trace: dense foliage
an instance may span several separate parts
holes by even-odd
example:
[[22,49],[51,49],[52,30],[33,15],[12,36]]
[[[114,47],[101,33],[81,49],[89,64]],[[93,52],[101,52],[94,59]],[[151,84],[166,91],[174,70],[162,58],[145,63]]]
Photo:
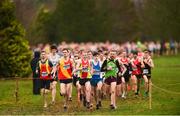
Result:
[[31,53],[29,49],[28,42],[24,37],[25,37],[25,31],[23,27],[21,25],[16,19],[15,14],[15,7],[13,3],[8,0],[4,0],[0,2],[0,15],[1,19],[0,20],[0,52],[1,56],[0,57],[0,77],[15,77],[20,76],[20,77],[29,75],[30,71],[30,67],[29,63],[31,59]]

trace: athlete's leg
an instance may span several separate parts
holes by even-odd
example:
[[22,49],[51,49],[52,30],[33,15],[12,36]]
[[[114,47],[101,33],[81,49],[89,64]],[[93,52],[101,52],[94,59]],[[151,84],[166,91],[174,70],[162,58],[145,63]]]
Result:
[[66,92],[68,96],[68,98],[70,98],[72,94],[72,83],[68,83],[67,85],[66,83],[67,89],[66,88],[67,91]]
[[111,96],[111,106],[112,104],[115,108],[116,106],[116,82],[111,82],[110,88]]
[[105,98],[107,94],[106,95],[107,91],[106,93],[107,87],[108,85],[104,83],[103,82],[102,89],[102,98]]
[[148,89],[148,93],[150,90],[149,89],[151,89],[150,86],[152,85],[151,78],[148,78]]
[[95,94],[96,87],[92,86],[91,87],[91,95],[90,102],[93,103],[93,99],[95,99],[95,101],[97,101],[96,92]]
[[72,101],[72,82],[69,86],[69,90],[68,99],[70,101]]
[[148,92],[148,79],[146,75],[143,75],[143,78],[145,82],[145,91]]
[[121,77],[122,87],[122,98],[125,98],[125,93],[126,89],[125,91],[126,87],[125,82],[125,78],[123,77]]
[[50,81],[48,80],[42,80],[42,85],[41,94],[43,95],[44,103],[44,107],[47,107],[47,94],[49,93],[50,85]]
[[[67,99],[66,100],[69,100],[70,97],[72,93],[71,94],[72,90],[71,92],[72,87],[72,83],[68,83],[67,85],[66,83],[66,89]],[[68,101],[66,101],[66,102],[67,102]]]
[[52,103],[55,103],[56,91],[56,87],[57,81],[53,81],[51,84],[52,96]]
[[78,104],[80,104],[80,100],[81,88],[81,84],[80,86],[79,81],[77,81],[76,84],[77,94],[77,98]]
[[[99,107],[100,106],[101,108],[101,95],[102,85],[102,81],[100,81],[97,83],[96,92],[96,99],[97,97],[96,103],[98,106]],[[98,108],[97,107],[97,109],[98,109]]]
[[64,108],[67,108],[67,99],[68,99],[66,91],[68,90],[66,90],[67,88],[65,83],[60,83],[60,92],[61,94],[64,98]]
[[122,83],[117,85],[116,86],[116,96],[119,97],[120,96],[122,92],[121,89]]
[[132,75],[131,79],[132,77],[132,87],[136,94],[137,90],[137,79],[135,75]]
[[[87,104],[90,105],[90,101],[91,93],[91,88],[90,81],[87,81],[85,84],[85,92]],[[87,106],[88,108],[90,107],[88,106]]]
[[137,78],[137,89],[136,94],[138,94],[140,90],[140,87],[141,77],[142,79],[141,75],[136,76]]
[[47,102],[45,92],[45,88],[42,88],[41,91],[41,95],[43,96],[44,106],[45,107],[47,107]]

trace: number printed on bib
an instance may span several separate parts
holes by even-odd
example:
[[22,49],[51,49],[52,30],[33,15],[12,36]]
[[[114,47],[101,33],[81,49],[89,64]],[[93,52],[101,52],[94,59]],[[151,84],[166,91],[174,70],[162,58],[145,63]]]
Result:
[[97,70],[95,71],[94,71],[93,75],[100,75],[101,72]]
[[143,72],[143,74],[148,74],[149,73],[148,69],[144,69]]
[[48,73],[46,72],[42,72],[41,76],[44,77],[48,76]]
[[82,70],[82,72],[88,72],[88,68],[87,67],[83,67]]
[[64,65],[64,69],[66,70],[70,68],[70,65]]

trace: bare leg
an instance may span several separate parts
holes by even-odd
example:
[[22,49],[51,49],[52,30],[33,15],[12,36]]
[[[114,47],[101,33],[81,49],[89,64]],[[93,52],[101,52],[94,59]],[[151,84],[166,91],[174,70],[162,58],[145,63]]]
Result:
[[76,83],[77,95],[77,99],[79,105],[80,103],[80,98],[81,88],[81,84],[80,86],[79,81],[77,81]]
[[122,98],[126,98],[125,95],[125,90],[126,92],[125,88],[126,90],[125,79],[124,77],[121,78],[122,84]]
[[56,91],[56,86],[57,82],[55,81],[54,80],[51,84],[52,94],[52,103],[55,103]]
[[96,109],[100,109],[98,108],[101,107],[101,93],[102,85],[102,81],[101,81],[99,82],[98,83],[96,89],[96,99],[97,97],[96,102]]
[[[90,101],[91,93],[91,86],[89,81],[88,80],[85,84],[85,90],[86,96],[86,100],[88,104],[89,105],[90,105]],[[89,109],[89,106],[88,107]]]
[[112,82],[110,86],[111,98],[111,105],[113,105],[113,107],[116,107],[116,93],[115,95],[116,91],[116,82]]
[[143,75],[143,78],[145,82],[145,91],[148,92],[148,79],[146,75]]
[[68,100],[71,101],[72,101],[72,83],[71,85],[70,83],[69,87],[68,91],[69,89],[68,94],[69,92],[68,96]]
[[60,83],[60,90],[61,94],[64,98],[64,108],[67,107],[67,92],[66,88],[67,90],[66,84],[62,83]]
[[132,75],[132,87],[136,94],[137,90],[137,79],[135,75]]
[[116,96],[119,97],[120,96],[122,92],[121,91],[121,84],[117,85],[116,86]]

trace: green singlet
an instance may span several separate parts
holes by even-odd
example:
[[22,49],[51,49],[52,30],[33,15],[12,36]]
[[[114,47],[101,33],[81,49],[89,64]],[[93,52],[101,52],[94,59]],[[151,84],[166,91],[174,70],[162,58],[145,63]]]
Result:
[[105,73],[105,78],[112,77],[116,77],[117,75],[117,69],[118,69],[116,64],[116,60],[107,60],[107,67],[110,67],[108,66],[112,67],[112,70],[107,70]]

